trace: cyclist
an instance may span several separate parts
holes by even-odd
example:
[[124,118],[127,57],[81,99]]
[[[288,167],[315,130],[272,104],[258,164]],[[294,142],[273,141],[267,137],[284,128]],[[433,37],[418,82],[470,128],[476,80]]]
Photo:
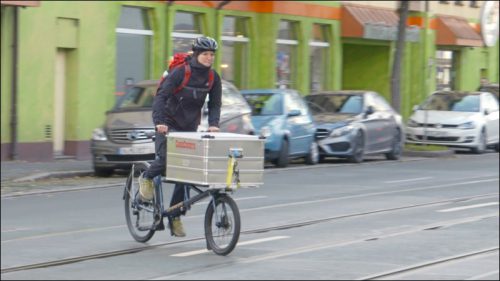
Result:
[[[195,132],[200,123],[201,113],[207,94],[209,95],[208,110],[209,132],[218,132],[221,106],[221,97],[222,89],[220,76],[212,68],[218,44],[212,37],[199,37],[194,40],[192,47],[193,54],[187,57],[186,61],[191,70],[191,76],[186,74],[187,66],[182,65],[173,69],[162,82],[153,102],[153,121],[155,125],[156,136],[155,141],[155,150],[157,157],[148,170],[139,177],[140,193],[141,199],[146,201],[153,199],[154,189],[153,178],[165,172],[166,162],[166,134],[173,131],[188,132]],[[170,207],[183,201],[186,195],[184,185],[176,184],[171,198]],[[185,233],[179,216],[172,218],[170,225],[173,236],[184,237]],[[190,77],[187,84],[183,83],[186,76]]]

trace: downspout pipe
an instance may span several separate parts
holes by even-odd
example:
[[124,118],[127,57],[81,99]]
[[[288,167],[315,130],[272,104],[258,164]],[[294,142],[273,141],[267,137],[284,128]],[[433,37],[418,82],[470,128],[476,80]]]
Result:
[[13,56],[12,63],[12,81],[11,102],[10,135],[10,160],[18,160],[17,141],[17,92],[18,86],[17,88],[18,51],[18,17],[19,9],[17,6],[13,6],[14,11],[13,20],[13,32],[12,55]]

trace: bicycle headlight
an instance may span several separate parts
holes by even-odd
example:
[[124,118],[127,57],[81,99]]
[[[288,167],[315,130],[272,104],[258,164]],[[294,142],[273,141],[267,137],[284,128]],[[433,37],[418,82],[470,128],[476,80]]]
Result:
[[332,137],[338,137],[346,135],[350,133],[351,133],[354,128],[354,127],[353,127],[349,125],[339,128],[333,130],[330,135]]
[[92,137],[93,140],[102,141],[106,141],[107,139],[106,135],[103,129],[101,128],[97,128],[93,130]]

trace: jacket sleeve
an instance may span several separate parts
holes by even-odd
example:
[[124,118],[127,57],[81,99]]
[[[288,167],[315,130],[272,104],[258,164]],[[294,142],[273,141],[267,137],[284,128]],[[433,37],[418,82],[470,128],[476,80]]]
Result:
[[152,113],[153,121],[155,126],[161,124],[167,124],[166,107],[167,101],[174,95],[174,91],[180,84],[184,75],[184,67],[177,67],[172,70],[161,84],[157,94],[154,98],[153,103],[152,109],[153,109]]
[[221,111],[221,107],[222,91],[221,79],[217,72],[214,71],[214,84],[209,94],[208,111],[209,109],[208,120],[209,126],[219,127],[219,123]]

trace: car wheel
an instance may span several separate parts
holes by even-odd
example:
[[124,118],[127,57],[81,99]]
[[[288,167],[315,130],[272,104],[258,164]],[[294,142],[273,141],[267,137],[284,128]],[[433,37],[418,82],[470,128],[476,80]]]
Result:
[[396,160],[400,159],[402,151],[401,137],[401,133],[399,129],[398,130],[397,128],[396,133],[392,141],[391,150],[390,152],[385,154],[387,160]]
[[114,173],[114,169],[106,168],[100,168],[94,167],[94,172],[95,176],[100,177],[109,177]]
[[278,159],[276,161],[276,165],[283,168],[288,166],[289,160],[289,147],[288,142],[287,140],[283,140],[281,149],[279,155]]
[[310,147],[308,155],[305,158],[306,164],[310,165],[314,165],[318,163],[319,161],[319,153],[318,144],[314,141],[312,141]]
[[352,148],[353,153],[349,158],[348,156],[348,160],[353,163],[360,163],[363,161],[364,151],[364,137],[362,132],[358,131],[353,142],[353,150]]
[[484,131],[483,129],[479,137],[479,143],[477,147],[471,149],[473,153],[480,154],[484,153],[485,149],[486,151],[487,141],[487,137],[485,129]]

